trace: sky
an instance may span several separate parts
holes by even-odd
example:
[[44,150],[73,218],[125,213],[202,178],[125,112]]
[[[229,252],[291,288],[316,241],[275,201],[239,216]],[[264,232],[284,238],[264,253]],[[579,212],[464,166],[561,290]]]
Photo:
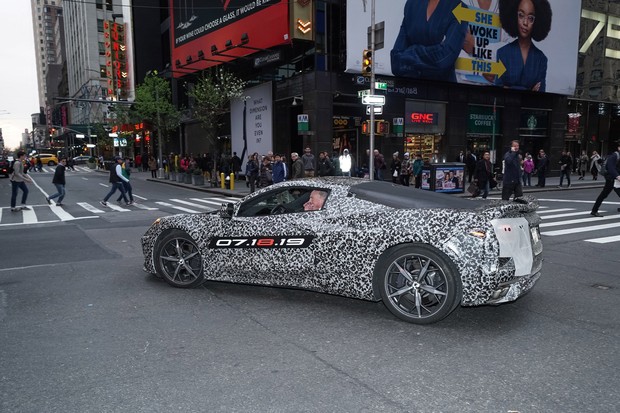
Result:
[[19,146],[24,129],[32,130],[31,114],[39,112],[38,92],[32,24],[31,2],[27,0],[16,0],[10,1],[4,0],[0,17],[0,125],[6,148],[15,148]]

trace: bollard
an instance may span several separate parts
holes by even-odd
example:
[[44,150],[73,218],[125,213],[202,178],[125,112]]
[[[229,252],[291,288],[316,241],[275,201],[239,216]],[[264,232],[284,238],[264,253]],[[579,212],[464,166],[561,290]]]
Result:
[[221,189],[225,189],[225,175],[222,171],[222,173],[220,173],[220,177]]
[[234,173],[230,173],[230,189],[233,190],[234,190],[234,181],[235,177]]

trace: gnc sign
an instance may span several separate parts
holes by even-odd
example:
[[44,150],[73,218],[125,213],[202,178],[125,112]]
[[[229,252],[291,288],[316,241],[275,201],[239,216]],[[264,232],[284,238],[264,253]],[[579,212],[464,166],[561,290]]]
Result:
[[438,113],[430,112],[412,112],[410,116],[411,122],[414,124],[418,124],[437,125]]

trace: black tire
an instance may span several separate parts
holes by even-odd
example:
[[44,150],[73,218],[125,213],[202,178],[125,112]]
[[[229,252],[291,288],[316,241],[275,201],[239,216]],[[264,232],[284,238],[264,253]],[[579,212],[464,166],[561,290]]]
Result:
[[444,254],[435,248],[425,244],[402,244],[386,251],[381,258],[375,270],[374,276],[375,290],[380,292],[382,301],[389,311],[402,320],[417,324],[429,324],[440,321],[446,317],[460,304],[462,297],[462,286],[459,273],[453,262]]
[[54,166],[57,164],[53,161],[49,161],[47,165],[50,166]]
[[203,259],[198,247],[195,242],[187,233],[176,230],[168,233],[158,240],[154,249],[154,262],[157,275],[162,278],[172,286],[180,288],[193,288],[201,285],[205,280],[203,272]]

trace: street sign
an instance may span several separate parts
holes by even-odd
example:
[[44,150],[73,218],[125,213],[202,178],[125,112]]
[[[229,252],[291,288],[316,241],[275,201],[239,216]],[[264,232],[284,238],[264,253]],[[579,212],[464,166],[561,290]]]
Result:
[[382,90],[387,90],[387,83],[385,82],[375,82],[375,89]]
[[301,114],[297,116],[298,128],[298,133],[305,132],[309,131],[309,118],[308,114]]
[[371,108],[374,108],[374,113],[375,115],[379,115],[383,114],[383,106],[366,106],[366,114],[369,115],[371,114]]
[[364,90],[358,91],[358,97],[360,98],[367,95],[370,95],[371,93],[370,89],[368,89]]
[[385,96],[381,95],[364,95],[366,96],[362,96],[362,103],[366,105],[374,105],[381,106],[385,105]]

